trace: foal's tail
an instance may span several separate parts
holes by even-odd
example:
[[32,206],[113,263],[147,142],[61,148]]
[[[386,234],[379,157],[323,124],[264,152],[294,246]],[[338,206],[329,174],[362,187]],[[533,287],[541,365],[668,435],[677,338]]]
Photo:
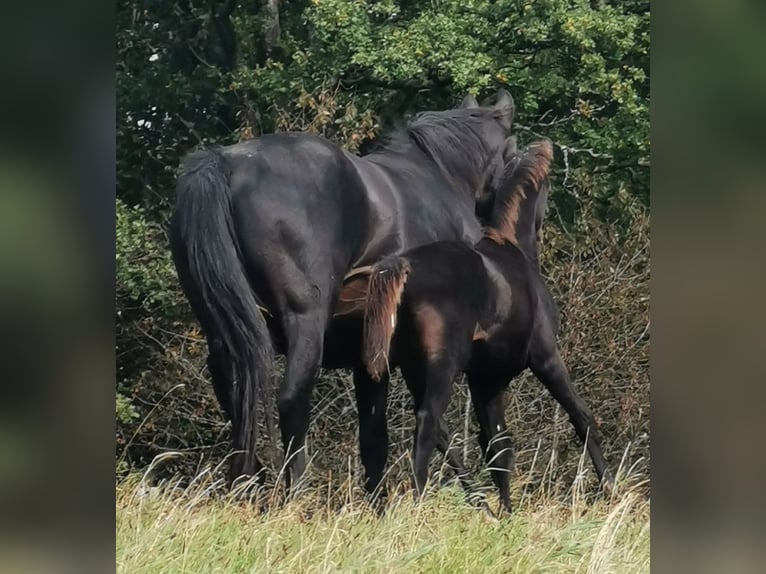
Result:
[[224,367],[231,375],[230,401],[234,449],[244,453],[233,456],[230,475],[233,480],[243,474],[253,474],[261,469],[254,448],[258,430],[256,416],[259,401],[263,401],[268,391],[273,349],[265,320],[258,307],[241,260],[232,216],[231,191],[229,184],[230,169],[225,157],[218,150],[202,150],[189,155],[183,165],[177,185],[177,199],[171,223],[171,249],[176,267],[187,295],[208,339],[211,350],[222,351]]
[[372,379],[379,382],[383,372],[388,369],[388,360],[391,342],[396,326],[397,309],[411,268],[408,260],[402,257],[389,257],[374,266],[371,275],[368,291],[365,312],[362,359]]

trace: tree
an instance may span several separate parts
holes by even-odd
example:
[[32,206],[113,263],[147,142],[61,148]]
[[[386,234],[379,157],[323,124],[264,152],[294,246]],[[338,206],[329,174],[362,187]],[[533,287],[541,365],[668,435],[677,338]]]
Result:
[[571,193],[592,193],[597,199],[609,199],[622,189],[648,203],[649,5],[639,2],[595,3],[582,0],[518,1],[407,1],[315,0],[281,3],[271,0],[252,2],[152,1],[121,3],[118,8],[118,126],[119,196],[128,202],[166,208],[179,157],[195,146],[207,143],[227,143],[279,129],[308,127],[334,138],[353,149],[371,140],[403,116],[418,110],[451,106],[466,92],[487,95],[499,87],[507,87],[517,100],[517,126],[523,139],[542,132],[559,144],[561,181]]

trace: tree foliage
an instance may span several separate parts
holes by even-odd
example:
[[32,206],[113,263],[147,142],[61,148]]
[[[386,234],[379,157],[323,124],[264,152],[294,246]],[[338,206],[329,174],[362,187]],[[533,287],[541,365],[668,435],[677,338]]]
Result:
[[118,195],[130,204],[167,207],[178,158],[199,143],[228,143],[280,129],[296,128],[295,119],[355,150],[369,142],[398,119],[415,111],[453,106],[466,92],[484,96],[503,86],[516,98],[518,131],[522,137],[544,132],[561,146],[559,168],[571,193],[588,193],[608,201],[622,189],[648,203],[649,5],[636,2],[597,2],[581,0],[502,0],[494,2],[472,0],[410,1],[314,0],[290,2],[221,2],[144,0],[118,3]]

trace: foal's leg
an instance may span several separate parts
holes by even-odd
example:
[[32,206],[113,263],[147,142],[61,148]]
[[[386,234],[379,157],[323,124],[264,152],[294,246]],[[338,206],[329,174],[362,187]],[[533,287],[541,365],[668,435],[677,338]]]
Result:
[[416,486],[419,494],[423,495],[428,477],[428,464],[434,449],[437,445],[441,431],[440,426],[440,420],[445,411],[450,399],[452,379],[448,372],[432,373],[428,378],[427,388],[422,402],[416,410],[416,436],[414,450],[414,469]]
[[[450,432],[442,415],[439,419],[435,446],[447,459],[449,465],[457,475],[462,487],[468,492],[471,487],[469,473],[457,449],[450,446]],[[425,373],[420,369],[409,369],[403,364],[403,374],[409,390],[413,398],[416,416],[424,402],[426,391]],[[446,390],[448,404],[451,393],[452,382]],[[417,447],[418,429],[416,424],[414,443]]]
[[462,487],[466,490],[470,489],[470,483],[469,474],[460,455],[459,450],[450,444],[450,434],[444,418],[440,418],[439,433],[436,448],[444,455],[445,455],[450,466],[457,475]]
[[[364,367],[354,369],[354,384],[359,416],[359,431],[360,453],[366,476],[365,483],[365,489],[371,495],[375,493],[381,482],[388,454],[388,439],[386,414],[388,385],[388,375],[384,374],[380,382],[373,381]],[[379,493],[383,498],[386,493]]]
[[413,450],[413,463],[416,489],[419,495],[423,495],[428,477],[428,463],[434,450],[443,438],[443,445],[447,438],[441,423],[442,418],[450,399],[452,382],[456,374],[447,360],[427,362],[414,369],[402,364],[403,375],[413,397],[416,417],[416,425]]
[[559,353],[557,348],[540,344],[533,346],[530,358],[530,368],[555,399],[567,412],[579,438],[585,443],[587,438],[587,448],[599,478],[609,483],[614,481],[608,469],[602,451],[597,425],[591,411],[576,391],[571,382],[568,370]]
[[507,385],[503,382],[495,381],[469,374],[468,380],[476,414],[480,426],[479,437],[480,445],[491,470],[492,478],[498,488],[502,505],[507,512],[511,513],[510,488],[510,476],[514,463],[514,455],[510,438],[506,432],[506,424],[504,414],[504,401],[503,393]]
[[313,388],[320,370],[327,313],[325,309],[315,307],[310,311],[299,313],[287,313],[284,320],[286,337],[288,342],[287,349],[285,376],[278,393],[279,420],[286,462],[285,480],[288,491],[303,475],[306,465],[304,446],[309,424],[311,399]]

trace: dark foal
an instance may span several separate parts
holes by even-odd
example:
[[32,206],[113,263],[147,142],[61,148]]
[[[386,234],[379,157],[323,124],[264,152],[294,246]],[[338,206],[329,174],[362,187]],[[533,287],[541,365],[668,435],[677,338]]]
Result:
[[513,455],[505,424],[503,392],[514,377],[529,367],[569,415],[576,432],[586,444],[598,476],[610,480],[593,415],[576,392],[555,341],[559,328],[559,312],[539,272],[537,239],[546,204],[548,176],[553,150],[548,139],[531,144],[520,157],[510,158],[484,236],[473,248],[462,242],[442,241],[410,250],[399,256],[387,257],[373,267],[367,296],[363,347],[364,361],[374,381],[386,375],[390,365],[399,365],[414,400],[416,419],[414,458],[415,485],[421,494],[427,481],[428,462],[445,429],[440,422],[451,397],[453,381],[459,373],[465,371],[480,428],[478,437],[505,509],[511,511],[509,486]]

